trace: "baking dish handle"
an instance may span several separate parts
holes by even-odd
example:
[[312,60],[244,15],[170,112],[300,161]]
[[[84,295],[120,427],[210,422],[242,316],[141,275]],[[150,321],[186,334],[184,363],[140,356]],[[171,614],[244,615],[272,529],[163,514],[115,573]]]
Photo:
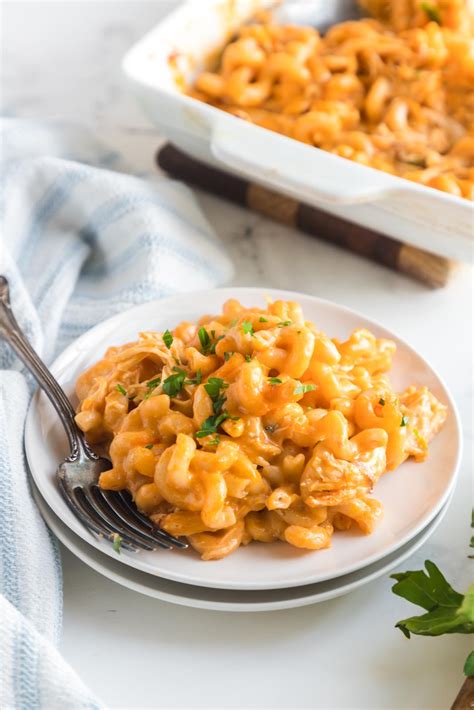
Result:
[[211,151],[215,158],[234,170],[277,190],[289,192],[300,201],[318,201],[331,203],[350,204],[362,203],[379,199],[386,196],[394,190],[391,176],[346,160],[327,152],[311,148],[307,145],[236,118],[228,116],[229,120],[218,123],[213,130],[211,141]]

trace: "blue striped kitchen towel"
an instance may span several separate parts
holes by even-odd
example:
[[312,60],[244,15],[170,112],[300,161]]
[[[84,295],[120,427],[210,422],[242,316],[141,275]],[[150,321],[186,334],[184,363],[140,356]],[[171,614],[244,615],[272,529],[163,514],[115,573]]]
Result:
[[[58,124],[45,126],[6,118],[1,127],[0,227],[1,231],[0,272],[9,279],[14,312],[35,348],[47,363],[72,340],[100,321],[135,304],[179,292],[209,288],[226,282],[232,276],[232,267],[219,242],[187,188],[166,178],[139,178],[109,167],[124,169],[117,157],[95,142],[83,129]],[[0,707],[24,710],[101,707],[57,651],[62,609],[61,570],[57,547],[42,520],[30,494],[23,455],[23,426],[32,385],[7,345],[0,345]]]

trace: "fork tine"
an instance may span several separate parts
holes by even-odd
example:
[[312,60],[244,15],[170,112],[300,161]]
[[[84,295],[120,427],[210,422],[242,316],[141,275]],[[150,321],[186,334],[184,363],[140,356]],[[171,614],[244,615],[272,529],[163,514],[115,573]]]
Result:
[[91,490],[96,502],[101,508],[104,514],[111,523],[115,525],[121,525],[132,538],[136,538],[140,541],[156,547],[157,545],[165,549],[172,549],[172,545],[161,539],[156,539],[146,531],[130,523],[125,514],[120,510],[118,505],[113,505],[108,496],[106,491],[104,491],[98,486],[94,486]]
[[[78,500],[76,500],[77,496],[72,496],[60,477],[59,482],[60,488],[66,503],[73,513],[82,523],[87,529],[101,539],[102,537],[112,542],[112,535],[109,529],[103,527],[92,518],[85,510]],[[138,552],[138,549],[134,546],[122,540],[121,547],[132,552]]]
[[78,492],[82,493],[80,497],[82,508],[86,507],[89,516],[96,520],[112,534],[119,534],[124,542],[148,551],[153,551],[154,547],[148,543],[131,534],[118,522],[116,523],[109,520],[88,489],[79,487],[74,489],[75,496],[79,499]]
[[116,494],[122,504],[129,514],[135,519],[134,522],[136,524],[140,523],[151,533],[180,549],[186,549],[190,546],[185,542],[175,537],[153,524],[150,520],[140,513],[133,503],[130,496],[123,491],[120,491]]
[[172,549],[172,542],[167,539],[166,534],[160,536],[160,531],[155,535],[153,528],[143,525],[139,519],[137,519],[135,515],[131,515],[128,507],[126,507],[116,492],[104,490],[98,487],[96,491],[96,495],[101,495],[113,513],[121,520],[124,525],[133,531],[142,535],[149,541],[153,543],[162,542],[168,549]]

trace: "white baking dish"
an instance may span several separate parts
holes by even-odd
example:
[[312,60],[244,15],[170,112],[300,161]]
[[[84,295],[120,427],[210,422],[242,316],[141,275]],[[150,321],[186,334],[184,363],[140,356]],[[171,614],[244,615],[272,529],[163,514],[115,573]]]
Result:
[[[402,241],[450,258],[466,261],[474,261],[474,207],[469,201],[355,163],[246,122],[182,94],[182,81],[189,82],[196,72],[209,64],[209,57],[225,44],[238,26],[245,21],[258,9],[273,4],[268,0],[188,0],[159,24],[127,53],[123,62],[124,73],[131,79],[149,115],[164,136],[181,149],[199,159],[237,173],[356,223],[372,228]],[[288,15],[282,19],[305,22],[321,28],[354,15],[354,2],[350,0],[301,0],[297,2],[286,2],[279,11]]]

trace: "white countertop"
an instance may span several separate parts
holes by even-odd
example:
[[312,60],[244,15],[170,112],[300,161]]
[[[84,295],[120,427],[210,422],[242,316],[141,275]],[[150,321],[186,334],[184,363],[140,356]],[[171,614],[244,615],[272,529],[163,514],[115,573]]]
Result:
[[[394,626],[395,622],[419,611],[390,592],[391,581],[385,577],[343,598],[296,610],[246,615],[202,611],[169,605],[128,591],[94,572],[63,549],[65,599],[62,653],[107,706],[117,708],[427,708],[448,708],[463,681],[462,666],[471,645],[471,638],[452,635],[435,639],[414,637],[408,642]],[[402,567],[416,570],[427,557],[438,564],[455,587],[463,592],[472,577],[473,562],[467,559],[470,530],[472,451],[472,271],[464,266],[447,289],[433,292],[405,278],[328,245],[208,196],[198,195],[203,208],[233,257],[236,268],[235,285],[257,285],[303,291],[347,305],[385,323],[427,357],[447,382],[459,406],[464,426],[465,450],[460,479],[449,512],[429,543]],[[8,115],[32,118],[65,118],[89,124],[138,170],[150,169],[159,137],[122,84],[119,61],[126,48],[175,4],[169,1],[62,2],[4,3],[3,105]]]

